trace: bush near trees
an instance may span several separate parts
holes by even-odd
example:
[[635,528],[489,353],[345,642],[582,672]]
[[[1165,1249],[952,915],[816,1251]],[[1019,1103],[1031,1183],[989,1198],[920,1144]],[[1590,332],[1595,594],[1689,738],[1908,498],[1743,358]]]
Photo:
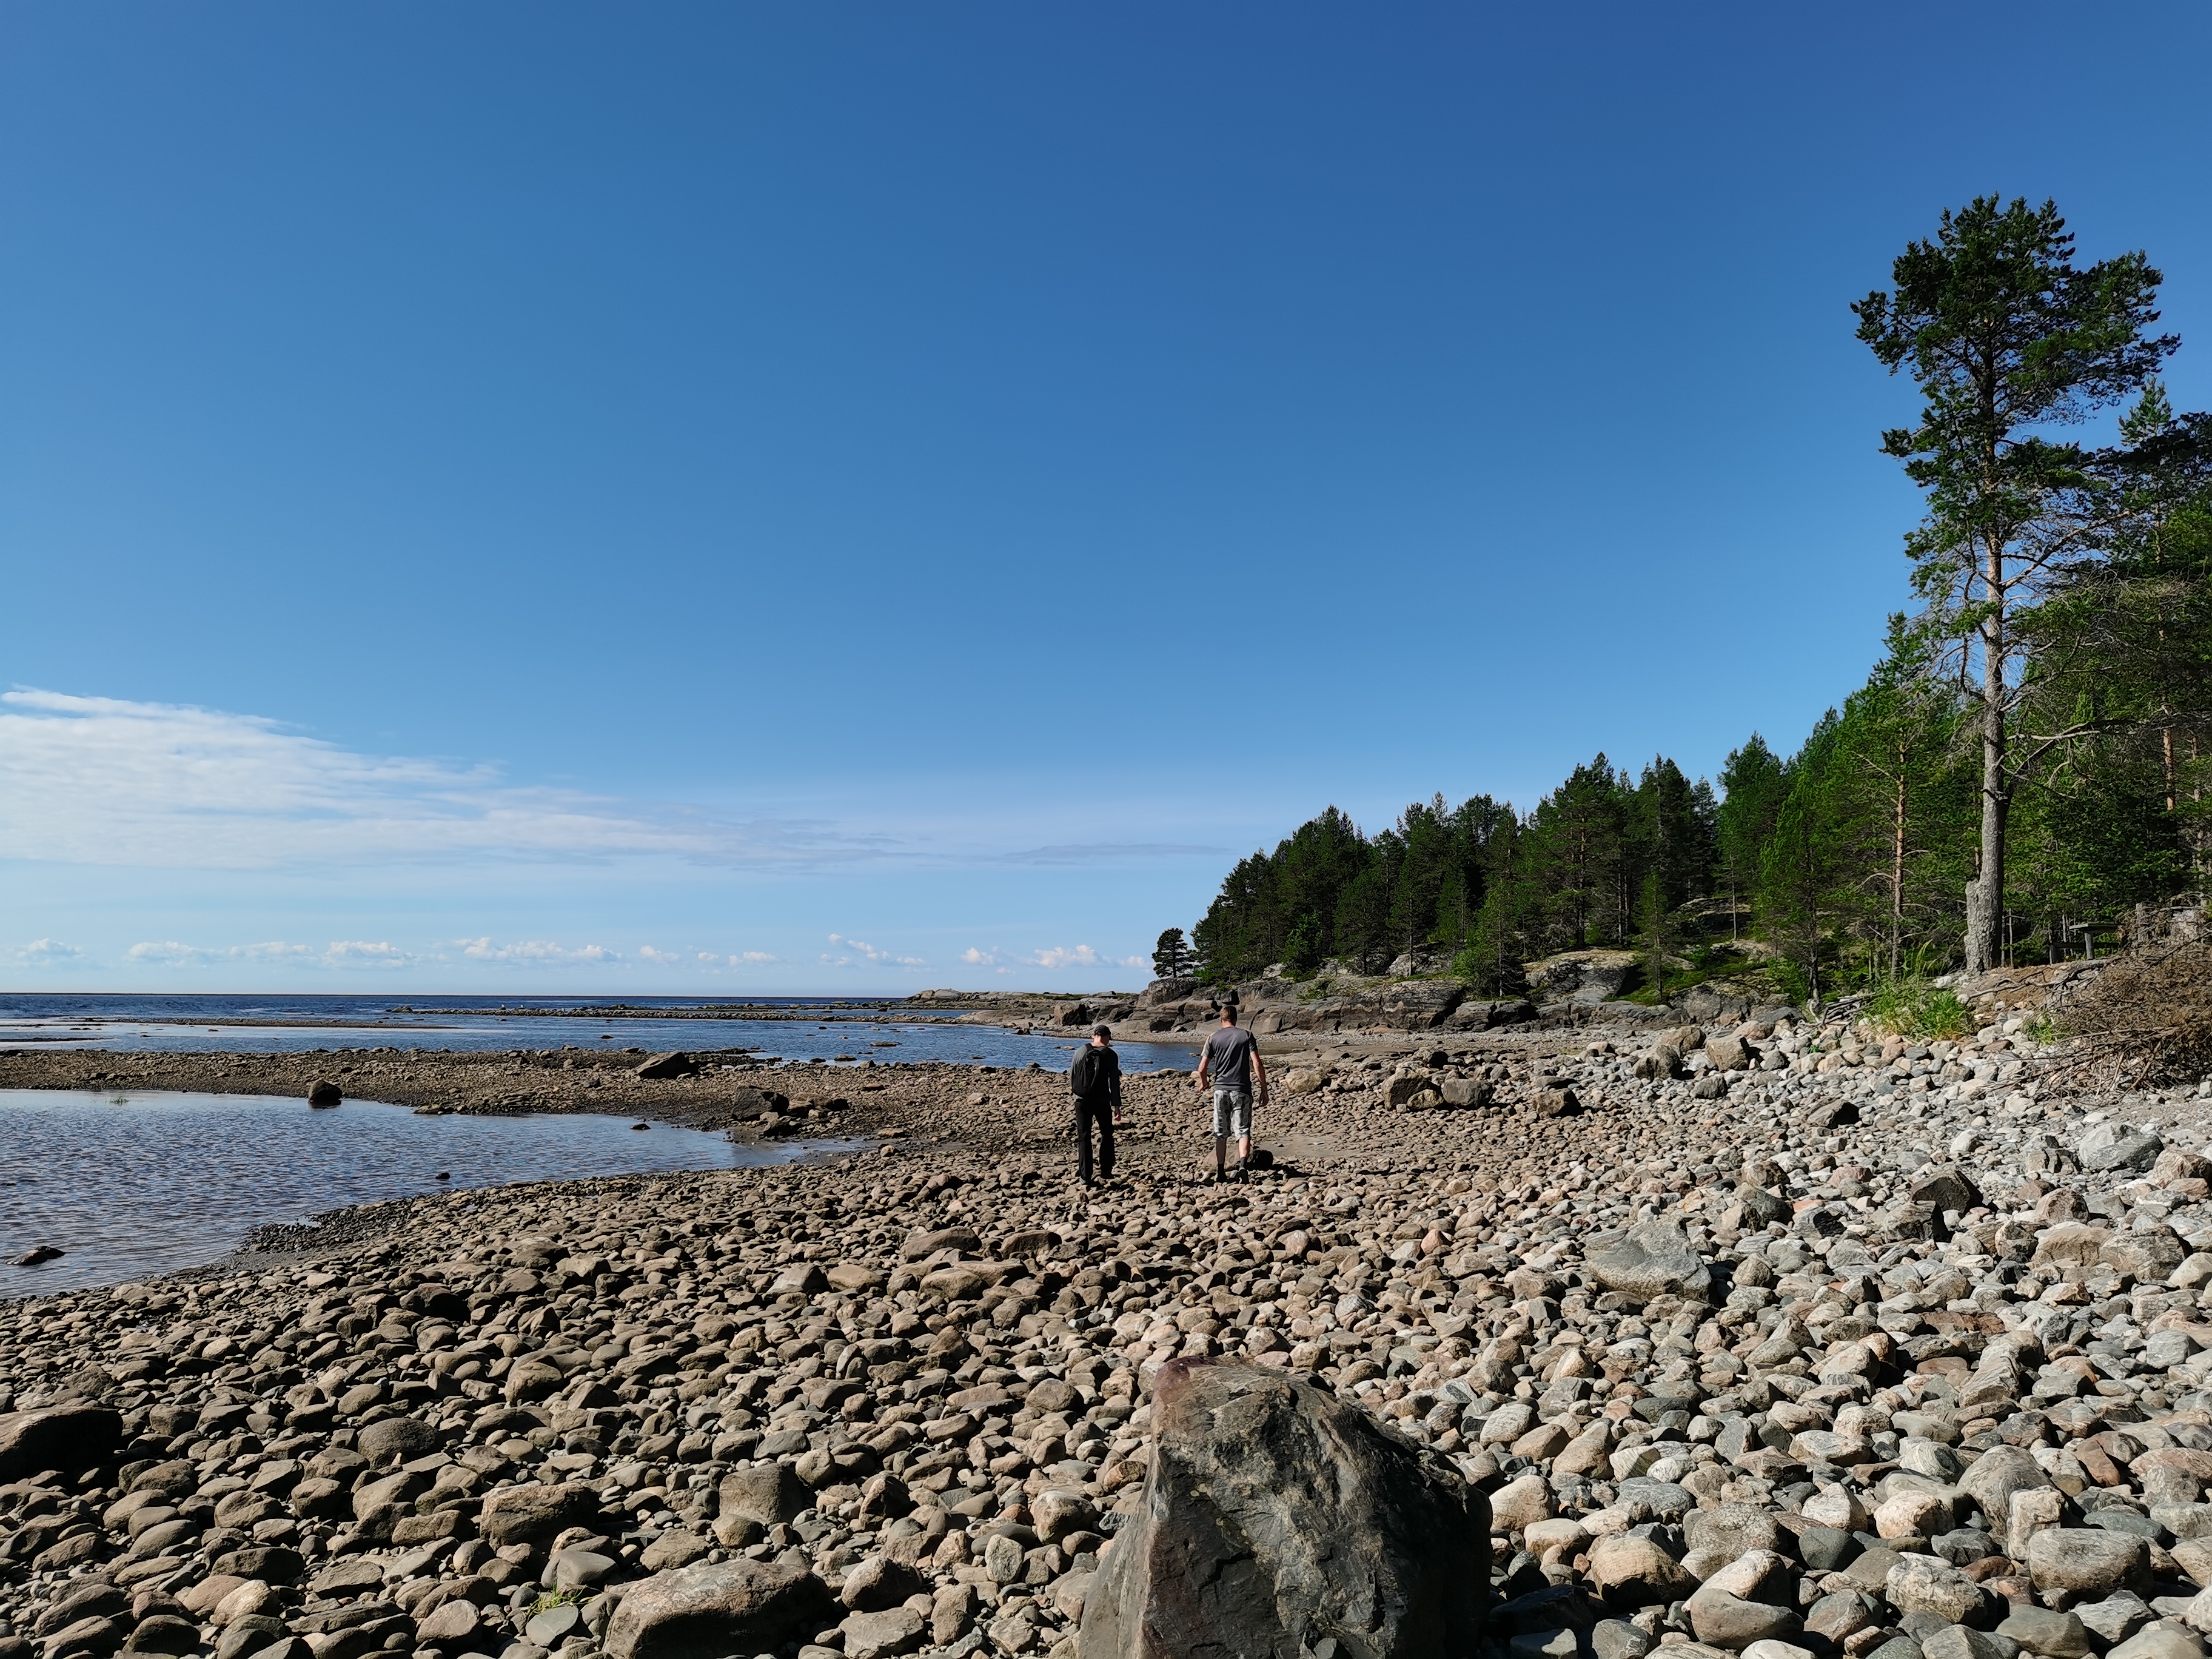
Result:
[[[1746,933],[1765,943],[1788,988],[1801,996],[1917,981],[1938,969],[2077,956],[2138,912],[2203,889],[2212,811],[2212,416],[2173,413],[2156,373],[2179,341],[2152,333],[2160,275],[2139,252],[2081,266],[2056,208],[1985,197],[1942,217],[1934,240],[1912,243],[1894,264],[1892,284],[1851,307],[1877,360],[1918,384],[1920,420],[1882,439],[1924,493],[1926,516],[1905,540],[1919,608],[1892,617],[1881,661],[1786,758],[1755,733],[1729,756],[1716,788],[1658,756],[1632,774],[1598,754],[1525,812],[1486,795],[1417,803],[1371,837],[1334,806],[1233,868],[1191,939],[1203,978],[1229,983],[1278,964],[1301,976],[1331,961],[1364,974],[1427,950],[1485,991],[1517,989],[1521,963],[1565,950],[1604,946],[1642,951],[1649,984],[1729,965]],[[2121,409],[2114,443],[2094,447],[2066,435],[2100,410]]]

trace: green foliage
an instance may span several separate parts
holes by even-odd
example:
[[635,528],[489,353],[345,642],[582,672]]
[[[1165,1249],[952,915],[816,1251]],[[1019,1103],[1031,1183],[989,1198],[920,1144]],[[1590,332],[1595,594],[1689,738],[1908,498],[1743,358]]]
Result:
[[1802,1005],[1810,1000],[1812,983],[1801,963],[1784,957],[1772,964],[1768,971],[1782,996],[1789,1002]]
[[1396,823],[1370,839],[1334,806],[1303,825],[1269,853],[1258,852],[1237,865],[1194,933],[1208,982],[1225,984],[1250,978],[1278,962],[1301,975],[1337,958],[1362,973],[1380,973],[1394,957],[1419,945],[1461,943],[1480,913],[1484,885],[1483,855],[1486,840],[1511,812],[1482,796],[1452,808],[1439,796],[1410,805]]
[[1923,490],[1928,511],[1906,540],[1929,639],[1942,641],[1942,662],[1972,716],[1981,755],[1978,867],[1967,895],[1965,934],[1966,964],[1976,972],[1993,963],[2004,892],[2008,822],[2016,793],[2054,746],[2104,726],[2094,711],[2050,734],[2023,730],[2021,716],[2035,677],[2021,671],[2037,644],[2039,607],[2104,560],[2127,507],[2114,463],[2052,434],[2144,392],[2178,338],[2149,335],[2160,276],[2141,252],[2077,268],[2072,237],[2054,206],[1990,197],[1942,216],[1935,240],[1912,242],[1893,264],[1893,287],[1854,305],[1860,337],[1893,374],[1908,368],[1923,394],[1918,423],[1884,433],[1883,447]]
[[1927,1041],[1958,1039],[1975,1029],[1972,1012],[1949,988],[1936,988],[1924,979],[1914,977],[1887,981],[1874,991],[1864,1006],[1865,1016],[1899,1036]]
[[1300,975],[1334,958],[1360,974],[1381,973],[1397,957],[1420,948],[1443,948],[1457,975],[1496,994],[1520,989],[1521,963],[1531,955],[1590,945],[1634,945],[1656,924],[1669,940],[1680,931],[1672,913],[1711,891],[1717,805],[1710,784],[1691,782],[1671,760],[1656,757],[1634,781],[1601,756],[1577,770],[1524,818],[1510,805],[1480,795],[1450,807],[1441,795],[1409,805],[1394,825],[1369,839],[1334,806],[1276,846],[1238,862],[1193,933],[1206,979],[1218,984],[1249,978],[1277,962]]
[[1757,887],[1763,854],[1790,784],[1786,769],[1760,735],[1754,731],[1742,747],[1730,752],[1722,773],[1723,799],[1717,812],[1717,851],[1727,893],[1732,898],[1749,896]]

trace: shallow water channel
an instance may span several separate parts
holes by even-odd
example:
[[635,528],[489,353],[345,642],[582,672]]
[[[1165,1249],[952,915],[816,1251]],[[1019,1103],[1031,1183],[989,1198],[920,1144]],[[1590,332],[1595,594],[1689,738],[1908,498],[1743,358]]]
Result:
[[[208,1263],[237,1249],[254,1225],[300,1222],[335,1208],[433,1192],[531,1181],[785,1164],[847,1144],[811,1141],[741,1146],[722,1135],[655,1123],[637,1131],[629,1117],[564,1114],[520,1117],[417,1116],[405,1107],[351,1100],[332,1110],[270,1097],[147,1091],[0,1091],[0,1299],[136,1279]],[[13,1264],[40,1246],[61,1249],[61,1257],[32,1267]]]

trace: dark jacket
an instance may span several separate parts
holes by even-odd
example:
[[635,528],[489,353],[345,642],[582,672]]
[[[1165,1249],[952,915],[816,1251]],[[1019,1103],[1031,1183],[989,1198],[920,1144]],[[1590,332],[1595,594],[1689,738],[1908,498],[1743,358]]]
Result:
[[1109,1105],[1117,1117],[1121,1110],[1121,1076],[1117,1053],[1109,1047],[1086,1045],[1075,1059],[1070,1072],[1071,1092],[1094,1106]]

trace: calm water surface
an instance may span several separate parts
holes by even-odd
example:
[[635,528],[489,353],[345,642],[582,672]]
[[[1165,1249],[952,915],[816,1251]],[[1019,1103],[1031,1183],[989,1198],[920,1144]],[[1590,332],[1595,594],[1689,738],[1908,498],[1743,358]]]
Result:
[[[416,1115],[404,1107],[350,1100],[337,1109],[315,1110],[294,1099],[192,1093],[0,1091],[0,1298],[133,1279],[204,1264],[231,1252],[256,1224],[301,1222],[333,1208],[454,1188],[623,1174],[775,1164],[855,1142],[738,1146],[721,1135],[658,1124],[637,1132],[629,1118],[576,1114],[510,1118]],[[62,1258],[32,1268],[11,1265],[37,1245],[62,1249]]]

